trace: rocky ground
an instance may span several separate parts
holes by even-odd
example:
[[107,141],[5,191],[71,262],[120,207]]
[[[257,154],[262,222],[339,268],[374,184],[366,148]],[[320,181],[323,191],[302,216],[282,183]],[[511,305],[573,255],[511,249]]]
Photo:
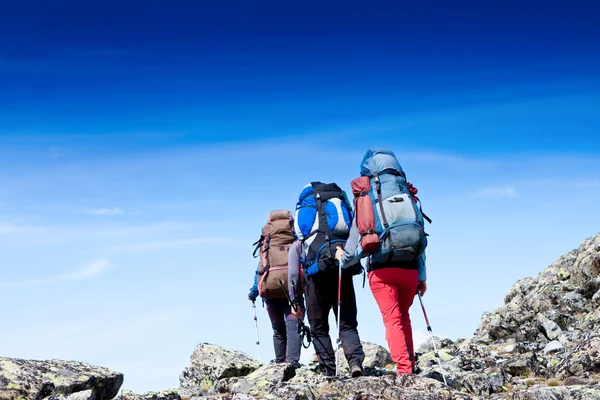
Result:
[[448,386],[444,385],[431,343],[424,344],[418,351],[421,372],[417,375],[396,377],[388,351],[374,344],[364,343],[366,355],[365,365],[366,377],[348,378],[346,366],[345,377],[334,379],[319,374],[315,365],[296,368],[289,364],[262,365],[245,354],[204,343],[199,345],[192,354],[189,366],[180,374],[180,387],[156,393],[137,394],[127,391],[118,392],[123,380],[119,373],[77,362],[20,360],[0,358],[0,399],[73,400],[109,400],[114,398],[125,400],[226,400],[281,399],[289,400],[362,399],[496,399],[531,400],[535,399],[572,400],[600,399],[600,234],[587,240],[577,249],[563,256],[536,277],[519,280],[506,295],[504,305],[493,312],[484,314],[480,325],[472,338],[453,340],[435,338]]

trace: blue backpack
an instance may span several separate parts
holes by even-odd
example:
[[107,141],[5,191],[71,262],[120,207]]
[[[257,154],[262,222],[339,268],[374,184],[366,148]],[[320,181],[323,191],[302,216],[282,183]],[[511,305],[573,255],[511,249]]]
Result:
[[382,264],[416,260],[423,254],[427,245],[427,235],[424,229],[424,219],[431,223],[430,219],[423,213],[418,198],[415,197],[416,191],[407,180],[400,164],[392,151],[387,149],[373,149],[367,151],[361,164],[361,176],[369,176],[371,189],[369,193],[373,206],[377,233],[381,244],[378,251],[370,255],[370,261],[375,263]]
[[295,212],[294,225],[295,232],[298,238],[302,242],[306,255],[303,261],[306,277],[319,272],[338,268],[339,264],[335,257],[336,248],[338,244],[344,245],[348,238],[353,215],[351,206],[344,191],[335,183],[326,184],[319,182],[313,182],[305,186],[299,197]]

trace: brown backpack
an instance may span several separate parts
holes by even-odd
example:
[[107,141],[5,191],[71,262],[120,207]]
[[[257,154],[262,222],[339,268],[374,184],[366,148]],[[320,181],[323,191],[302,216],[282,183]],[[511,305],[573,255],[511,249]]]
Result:
[[[291,245],[296,239],[294,231],[294,222],[291,212],[286,210],[275,210],[270,213],[267,223],[262,230],[260,239],[255,244],[257,245],[253,256],[257,257],[256,253],[260,250],[260,266],[257,273],[259,274],[258,285],[259,295],[263,298],[285,298],[285,294],[284,290],[287,290],[288,274],[288,252]],[[280,280],[283,284],[285,289],[281,287]]]

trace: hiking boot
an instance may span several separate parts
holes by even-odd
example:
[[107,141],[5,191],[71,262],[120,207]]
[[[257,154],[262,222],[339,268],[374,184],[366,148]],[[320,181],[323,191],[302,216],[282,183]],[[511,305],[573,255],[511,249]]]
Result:
[[350,370],[351,374],[351,375],[353,378],[363,376],[363,370],[361,366],[359,365],[353,365]]

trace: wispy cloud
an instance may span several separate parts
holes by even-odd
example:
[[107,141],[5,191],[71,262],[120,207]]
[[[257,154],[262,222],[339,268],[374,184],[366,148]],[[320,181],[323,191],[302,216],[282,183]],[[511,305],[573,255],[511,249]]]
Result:
[[123,209],[116,207],[112,207],[114,208],[105,208],[89,209],[84,212],[88,214],[96,216],[112,216],[125,214],[124,210],[121,210]]
[[568,186],[576,188],[584,188],[599,187],[600,185],[600,181],[590,180],[586,180],[588,181],[578,181],[568,184]]
[[58,283],[70,281],[85,280],[101,276],[114,268],[113,264],[107,259],[98,259],[89,263],[82,268],[73,271],[68,273],[37,278],[25,279],[26,280],[0,282],[0,288],[17,287],[36,285],[41,285]]
[[3,235],[20,234],[31,234],[43,232],[45,228],[41,226],[20,225],[9,223],[3,223],[5,224],[0,223],[0,235],[5,234]]
[[496,198],[500,197],[511,198],[515,198],[519,196],[515,188],[511,185],[503,185],[505,186],[487,187],[476,190],[473,194],[473,197]]
[[249,243],[253,243],[251,239],[243,240],[237,238],[217,237],[195,237],[191,238],[168,240],[145,242],[115,247],[111,250],[127,252],[143,252],[167,249],[183,246],[196,246],[200,245],[223,246],[233,246],[237,247],[242,246],[248,246]]

